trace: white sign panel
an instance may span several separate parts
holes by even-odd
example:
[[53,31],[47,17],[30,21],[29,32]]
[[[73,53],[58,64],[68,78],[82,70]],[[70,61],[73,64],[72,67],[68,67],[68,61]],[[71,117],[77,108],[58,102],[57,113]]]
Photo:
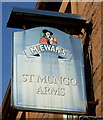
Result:
[[13,84],[12,93],[12,103],[15,108],[23,110],[23,109],[27,110],[42,111],[56,112],[67,113],[73,112],[74,113],[85,113],[86,111],[86,96],[85,87],[84,70],[83,55],[81,39],[75,38],[59,30],[53,28],[47,27],[39,27],[35,28],[19,32],[14,32],[13,41],[13,79],[12,86]]

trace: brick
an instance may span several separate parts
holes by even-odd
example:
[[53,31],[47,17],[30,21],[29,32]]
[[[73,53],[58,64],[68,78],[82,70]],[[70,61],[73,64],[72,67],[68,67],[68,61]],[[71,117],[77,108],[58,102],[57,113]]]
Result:
[[101,108],[101,104],[98,106],[96,106],[96,115],[97,117],[101,117],[102,112]]
[[101,111],[101,116],[103,119],[103,108]]
[[[101,64],[101,59],[97,59],[99,60],[95,63],[93,63],[93,70],[94,72],[97,68],[98,70],[98,68]],[[95,60],[96,62],[96,57]]]
[[93,10],[97,9],[99,2],[93,2],[92,9],[95,9]]
[[83,14],[84,9],[87,3],[88,2],[78,2],[78,14]]
[[[101,15],[102,15],[103,15],[103,8],[103,2],[101,2]],[[103,18],[102,16],[102,20]]]
[[92,18],[95,13],[98,6],[98,2],[93,2],[90,9],[89,10],[87,14],[87,20],[90,21],[91,21]]
[[98,56],[92,57],[93,59],[92,58],[93,66],[93,71],[95,71],[101,64],[101,60],[102,58],[100,53]]
[[100,81],[98,85],[95,87],[94,92],[95,102],[98,98],[99,99],[99,103],[101,103],[101,94],[102,88],[101,84],[102,86],[102,81]]
[[[56,118],[57,120],[59,120],[59,118],[63,118],[63,116],[61,114],[54,114],[54,118]],[[57,118],[58,118],[58,119]],[[62,119],[61,119],[62,120]]]
[[29,114],[29,118],[37,118],[39,114],[38,112],[33,113],[35,112],[30,112]]
[[[102,48],[101,42],[93,49],[92,50],[92,58],[93,66],[93,70],[94,72],[100,63],[101,63],[102,59],[102,55],[101,46]],[[92,45],[93,47],[93,44]]]
[[102,49],[101,41],[99,41],[99,43],[94,46],[96,47],[93,47],[92,51],[93,57],[95,57],[99,56],[99,53],[102,54],[101,47]]
[[99,21],[101,22],[102,18],[101,15],[102,17],[101,12],[101,4],[99,3],[96,10],[95,9],[94,14],[92,18],[93,28],[94,30],[94,28],[97,24],[98,20]]
[[[101,40],[97,41],[99,42],[92,43],[92,52],[94,57],[98,56],[98,54],[102,52],[101,49],[102,47]],[[97,38],[97,40],[98,40],[98,39]],[[97,45],[97,43],[98,43],[98,44]]]
[[[97,19],[96,25],[95,25],[92,30],[92,34],[96,34],[98,30],[101,26],[102,25],[102,21],[100,17]],[[94,24],[93,23],[93,25],[94,25]]]
[[[33,118],[34,117],[32,112],[26,112],[26,118]],[[27,114],[28,114],[28,115],[27,116]]]
[[44,113],[39,113],[37,117],[38,118],[42,118],[44,115]]
[[48,118],[54,118],[54,114],[49,114]]
[[96,116],[101,117],[102,109],[100,108],[102,108],[101,104],[102,106],[101,101],[101,93],[100,86],[98,86],[99,90],[98,89],[95,93],[95,100],[99,99],[99,105],[96,106]]
[[98,46],[99,42],[103,42],[102,41],[101,37],[102,39],[101,33],[102,35],[102,31],[101,26],[100,26],[97,32],[95,33],[97,34],[92,33],[91,37],[92,43],[92,48],[94,49]]
[[[99,30],[99,34],[101,35],[102,34],[102,21],[100,20],[100,21],[98,21],[97,25],[95,26],[95,28],[92,29],[92,36],[95,36]],[[101,22],[100,22],[101,21]]]
[[[95,42],[93,40],[92,45],[92,51],[96,51],[94,50],[99,51],[100,49],[100,52],[102,47],[101,40],[102,39],[97,38]],[[95,39],[94,38],[94,40],[95,40]],[[100,47],[100,48],[99,49],[99,47]]]
[[96,87],[102,79],[102,75],[103,71],[101,68],[101,66],[98,67],[98,68],[94,73],[93,79],[94,83],[94,90]]
[[92,30],[92,34],[96,34],[99,28],[101,28],[102,23],[101,18],[98,18],[97,22],[93,29]]
[[44,116],[41,118],[45,118],[45,119],[49,117],[49,114],[48,113],[44,113]]
[[87,4],[86,4],[84,9],[83,14],[87,16],[88,12],[90,9],[93,3],[94,2],[87,2]]
[[84,9],[82,13],[85,15],[87,12],[86,7],[88,3],[89,2],[85,2]]
[[[95,52],[99,53],[100,52],[101,52],[102,47],[102,43],[100,42],[102,42],[100,38],[99,40],[99,36],[97,39],[93,39],[92,42],[92,50],[93,56],[95,54],[96,56]],[[100,48],[99,49],[99,47],[100,47]]]
[[99,51],[96,49],[99,49],[98,46],[99,48],[100,46],[100,51],[101,51],[103,43],[102,42],[102,35],[101,37],[102,31],[101,26],[97,29],[99,30],[95,33],[97,34],[93,33],[91,36],[92,44],[93,52],[96,51],[94,52]]
[[[100,98],[101,99],[101,97],[100,96],[102,96],[101,92],[102,92],[102,86],[103,84],[102,84],[102,80],[99,81],[97,84],[95,84],[97,82],[97,80],[93,80],[93,82],[94,84],[93,84],[93,89],[94,89],[95,96],[97,100],[97,98]],[[98,91],[101,93],[98,96],[96,94],[98,94]],[[101,84],[100,86],[99,84]],[[99,89],[99,90],[98,90]]]

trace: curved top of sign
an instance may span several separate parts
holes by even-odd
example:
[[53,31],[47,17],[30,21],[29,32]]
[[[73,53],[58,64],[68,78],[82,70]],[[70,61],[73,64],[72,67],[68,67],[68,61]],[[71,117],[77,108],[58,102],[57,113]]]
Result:
[[22,34],[21,36],[24,42],[23,45],[24,43],[24,50],[27,56],[28,57],[32,57],[36,55],[40,55],[40,53],[45,51],[46,52],[55,52],[53,53],[58,54],[59,57],[65,59],[71,59],[70,55],[71,57],[73,54],[73,58],[80,60],[81,56],[82,56],[81,49],[81,39],[77,38],[74,37],[64,32],[54,28],[48,27],[35,27],[37,28],[28,29],[30,30],[25,30],[21,32],[13,32],[17,34],[14,34],[14,37],[17,38],[18,38],[18,34],[20,38],[20,34]]

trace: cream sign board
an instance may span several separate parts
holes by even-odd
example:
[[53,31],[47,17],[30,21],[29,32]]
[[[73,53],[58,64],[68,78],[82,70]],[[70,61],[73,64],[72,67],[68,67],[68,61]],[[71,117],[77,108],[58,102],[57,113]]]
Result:
[[48,27],[36,27],[38,28],[33,28],[31,29],[18,32],[14,32],[13,37],[13,65],[12,96],[12,105],[17,109],[25,110],[40,111],[54,112],[67,113],[85,113],[86,111],[86,96],[85,85],[84,68],[83,55],[81,39],[76,38],[69,35],[57,29],[52,28]]

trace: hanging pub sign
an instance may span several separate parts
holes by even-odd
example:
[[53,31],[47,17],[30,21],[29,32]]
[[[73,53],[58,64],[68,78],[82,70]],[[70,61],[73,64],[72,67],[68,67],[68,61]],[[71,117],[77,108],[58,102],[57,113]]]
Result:
[[57,29],[56,29],[49,27],[36,27],[38,28],[33,28],[31,29],[18,32],[14,32],[13,37],[13,75],[12,86],[13,84],[12,91],[12,105],[17,109],[25,110],[40,111],[50,112],[71,113],[85,113],[86,111],[86,96],[85,85],[84,70],[83,55],[81,39],[76,38]]

